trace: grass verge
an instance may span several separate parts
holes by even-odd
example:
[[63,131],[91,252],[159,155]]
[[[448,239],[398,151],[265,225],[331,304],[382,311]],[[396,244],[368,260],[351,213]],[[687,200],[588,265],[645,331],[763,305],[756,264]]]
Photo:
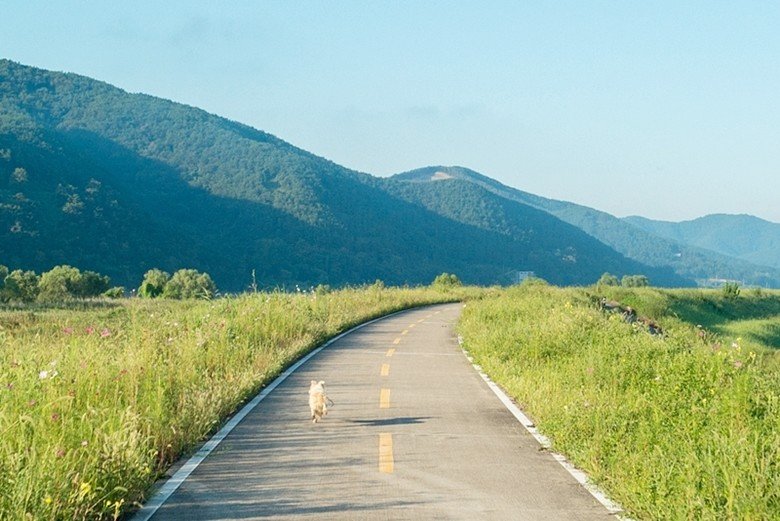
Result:
[[641,520],[780,519],[780,372],[776,353],[750,342],[725,344],[713,333],[704,334],[674,313],[675,293],[655,290],[622,290],[621,301],[661,321],[666,335],[653,337],[637,324],[626,324],[618,314],[603,314],[595,304],[600,296],[583,289],[563,289],[537,284],[527,284],[507,290],[501,297],[470,303],[464,311],[460,326],[466,349],[495,381],[506,389],[552,441],[555,450],[564,453],[634,517]]
[[0,311],[0,519],[119,519],[173,461],[190,450],[284,368],[327,339],[363,321],[404,308],[460,299],[479,290],[398,289],[377,286],[318,294],[259,293],[207,302],[148,301],[134,300],[114,305],[74,305],[58,309],[36,308]]

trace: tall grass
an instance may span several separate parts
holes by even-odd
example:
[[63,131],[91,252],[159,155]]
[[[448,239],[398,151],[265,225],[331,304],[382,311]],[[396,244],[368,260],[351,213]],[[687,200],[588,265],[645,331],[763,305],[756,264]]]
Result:
[[621,300],[637,308],[641,314],[660,313],[666,336],[651,336],[641,326],[624,322],[619,315],[604,314],[593,304],[597,299],[585,289],[562,289],[538,285],[528,285],[508,290],[502,297],[473,303],[465,309],[460,328],[467,348],[489,375],[510,392],[552,440],[556,450],[563,452],[639,520],[699,520],[716,519],[763,520],[780,518],[780,368],[776,362],[777,354],[749,342],[726,343],[712,333],[704,334],[668,311],[676,295],[655,290],[622,290]]
[[0,519],[114,519],[121,516],[174,460],[191,449],[246,400],[293,361],[329,337],[357,323],[398,309],[461,298],[462,292],[444,292],[427,289],[387,289],[378,287],[319,294],[260,293],[208,302],[132,301],[112,306],[82,306],[76,309],[14,310],[0,311]]

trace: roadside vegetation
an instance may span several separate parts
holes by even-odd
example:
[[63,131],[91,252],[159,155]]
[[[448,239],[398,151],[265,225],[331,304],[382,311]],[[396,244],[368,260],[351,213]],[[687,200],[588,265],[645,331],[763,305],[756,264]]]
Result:
[[211,301],[146,299],[77,301],[46,307],[39,303],[0,309],[0,519],[112,519],[120,517],[178,457],[189,452],[242,404],[292,362],[328,338],[367,319],[404,308],[459,299],[483,290],[456,287],[403,289],[387,288],[379,282],[370,286],[333,291],[323,286],[306,293],[254,293]]
[[[553,442],[553,449],[567,455],[632,516],[642,520],[713,519],[780,519],[780,368],[776,327],[780,313],[780,294],[751,290],[740,292],[630,288],[611,285],[560,289],[536,280],[508,290],[499,297],[470,303],[465,310],[460,327],[466,348],[489,375],[507,390]],[[619,302],[621,312],[607,311],[604,302]]]

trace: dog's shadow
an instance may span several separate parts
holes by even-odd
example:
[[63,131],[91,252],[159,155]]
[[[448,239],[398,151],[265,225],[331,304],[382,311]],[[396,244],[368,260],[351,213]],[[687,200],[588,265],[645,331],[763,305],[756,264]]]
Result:
[[403,425],[412,425],[425,423],[426,421],[431,419],[431,417],[398,417],[396,418],[377,419],[355,420],[346,420],[349,423],[366,426],[380,426]]

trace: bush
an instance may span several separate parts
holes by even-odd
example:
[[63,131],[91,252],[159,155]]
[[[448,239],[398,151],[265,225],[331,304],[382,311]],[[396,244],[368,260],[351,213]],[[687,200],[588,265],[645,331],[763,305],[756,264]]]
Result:
[[103,296],[110,299],[119,299],[124,297],[125,289],[124,287],[114,287],[107,290],[103,293]]
[[741,291],[738,283],[734,282],[730,282],[723,285],[722,289],[722,293],[725,298],[730,299],[734,299],[738,297]]

